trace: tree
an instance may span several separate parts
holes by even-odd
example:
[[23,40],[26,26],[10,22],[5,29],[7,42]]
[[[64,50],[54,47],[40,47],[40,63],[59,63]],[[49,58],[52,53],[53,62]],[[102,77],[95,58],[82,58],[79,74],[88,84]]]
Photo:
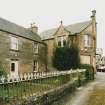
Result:
[[53,55],[53,66],[59,70],[68,70],[72,68],[73,69],[75,69],[79,67],[80,63],[80,59],[79,52],[78,48],[73,45],[70,47],[66,47],[68,46],[64,47],[56,48]]

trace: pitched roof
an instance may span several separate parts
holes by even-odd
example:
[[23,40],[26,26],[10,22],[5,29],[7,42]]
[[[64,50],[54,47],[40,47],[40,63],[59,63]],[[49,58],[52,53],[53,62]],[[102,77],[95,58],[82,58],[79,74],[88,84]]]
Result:
[[[79,23],[78,23],[66,26],[63,27],[73,35],[76,33],[81,33],[79,32],[84,31],[82,30],[89,26],[92,22],[93,21],[87,21]],[[54,35],[58,28],[54,28],[54,29],[47,30],[41,33],[40,35],[42,39],[42,40],[49,39],[55,37],[52,35]]]
[[45,39],[49,39],[53,38],[54,33],[57,31],[57,28],[52,28],[54,29],[50,29],[45,31],[40,34],[40,35],[43,41],[44,38]]
[[22,37],[23,37],[33,40],[41,42],[41,40],[40,36],[39,36],[35,33],[34,33],[30,30],[18,25],[14,23],[10,22],[9,21],[2,18],[0,18],[0,30],[11,33],[11,34],[18,35]]
[[85,29],[86,27],[90,25],[92,21],[87,21],[79,23],[78,23],[66,26],[65,28],[69,31],[71,32],[71,34],[79,33]]

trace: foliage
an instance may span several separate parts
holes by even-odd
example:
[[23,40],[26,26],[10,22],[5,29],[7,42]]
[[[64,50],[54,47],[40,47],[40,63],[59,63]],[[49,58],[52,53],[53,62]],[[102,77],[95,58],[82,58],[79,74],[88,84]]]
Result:
[[68,70],[72,68],[73,69],[75,69],[79,67],[80,63],[80,59],[79,52],[78,48],[72,45],[71,47],[60,47],[55,49],[53,56],[53,66],[59,70]]
[[[33,95],[33,93],[37,93],[35,94],[42,92],[40,93],[47,91],[51,89],[53,89],[65,84],[66,82],[67,84],[70,80],[70,75],[61,75],[57,76],[51,77],[40,79],[33,79],[29,81],[22,81],[7,83],[9,84],[5,83],[4,85],[0,85],[0,102],[4,101],[5,102],[11,101],[11,99],[15,98],[19,99],[23,99],[24,96],[28,97],[30,94]],[[0,104],[1,105],[1,102]]]
[[0,76],[5,75],[6,75],[6,72],[3,66],[2,65],[1,63],[0,65]]
[[80,59],[79,50],[76,46],[72,45],[71,44],[70,51],[70,56],[71,60],[70,58],[71,68],[75,69],[79,67],[80,63]]
[[92,65],[86,64],[81,64],[80,67],[80,69],[86,69],[86,79],[89,80],[93,80],[94,78],[94,67]]

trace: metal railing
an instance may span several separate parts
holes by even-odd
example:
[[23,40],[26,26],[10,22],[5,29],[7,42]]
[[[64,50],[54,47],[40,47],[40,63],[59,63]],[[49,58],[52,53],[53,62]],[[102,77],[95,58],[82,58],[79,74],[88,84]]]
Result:
[[0,105],[3,104],[1,105],[5,104],[4,105],[7,103],[11,103],[14,102],[18,100],[22,100],[30,96],[36,95],[37,96],[38,94],[42,94],[42,93],[55,88],[63,85],[73,80],[77,80],[81,78],[83,81],[85,78],[85,70],[81,70],[77,69],[79,70],[62,71],[46,72],[27,73],[21,74],[20,75],[16,77],[12,77],[9,75],[5,76],[1,76],[0,79]]

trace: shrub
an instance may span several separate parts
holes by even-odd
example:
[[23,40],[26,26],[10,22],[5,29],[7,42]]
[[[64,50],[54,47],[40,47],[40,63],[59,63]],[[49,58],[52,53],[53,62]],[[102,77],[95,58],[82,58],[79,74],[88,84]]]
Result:
[[5,70],[1,64],[0,65],[0,76],[5,75],[6,75],[6,74]]
[[94,67],[92,65],[86,64],[81,64],[80,67],[80,69],[86,69],[86,79],[89,80],[93,80],[94,78]]
[[59,70],[65,70],[70,69],[70,62],[69,64],[70,58],[69,60],[70,56],[69,53],[69,49],[65,47],[61,48],[56,48],[55,53],[54,51],[53,62],[53,66]]
[[64,47],[56,48],[54,53],[53,56],[53,66],[59,70],[65,70],[74,69],[78,68],[80,64],[80,60],[79,51],[77,47],[73,46],[69,47],[71,48],[67,47]]
[[69,54],[70,52],[70,59],[71,67],[72,69],[76,69],[79,68],[80,64],[80,58],[79,51],[78,47],[77,47],[73,45],[71,45],[70,50]]

